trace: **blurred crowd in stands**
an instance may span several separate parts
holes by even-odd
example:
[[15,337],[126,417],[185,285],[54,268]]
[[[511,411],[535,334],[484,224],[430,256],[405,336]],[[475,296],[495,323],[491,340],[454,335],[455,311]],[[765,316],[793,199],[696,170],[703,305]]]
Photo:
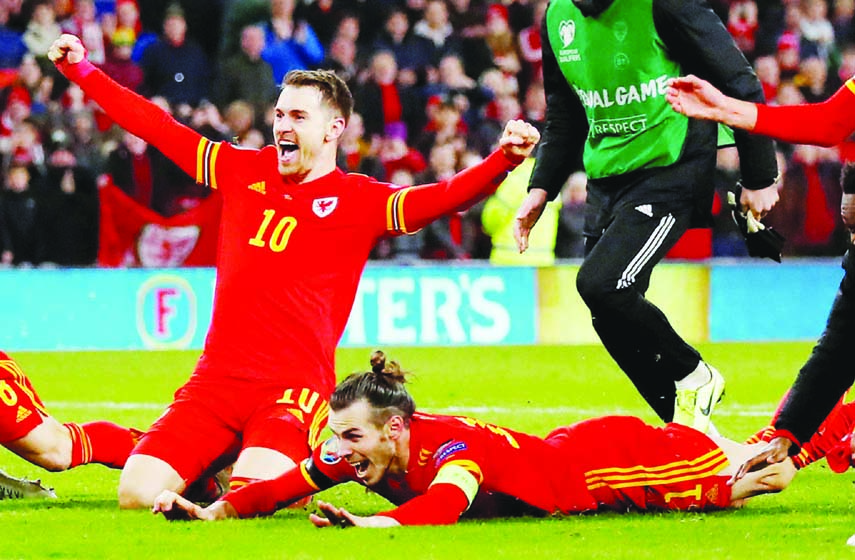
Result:
[[[401,185],[439,181],[489,154],[507,120],[521,118],[542,126],[545,104],[540,65],[541,24],[547,0],[138,0],[0,0],[0,264],[11,266],[75,266],[140,264],[132,259],[103,259],[105,212],[121,221],[121,212],[104,210],[103,189],[117,189],[150,215],[168,220],[195,209],[213,195],[143,141],[119,129],[73,85],[59,75],[45,56],[49,46],[63,31],[80,36],[91,60],[115,80],[160,104],[178,119],[211,138],[259,148],[270,141],[272,109],[283,74],[294,68],[329,68],[339,73],[353,89],[356,111],[341,143],[340,167]],[[855,0],[711,0],[711,4],[756,69],[770,103],[789,104],[824,100],[855,72]],[[855,157],[852,143],[833,148],[780,145],[782,200],[766,220],[788,238],[784,254],[820,256],[842,254],[847,239],[838,215],[840,162]],[[465,213],[448,216],[415,235],[384,241],[375,249],[374,258],[410,262],[420,259],[487,259],[507,238],[512,216],[525,191],[527,177],[518,177],[494,198]],[[746,255],[744,246],[723,203],[725,190],[734,186],[739,168],[734,149],[720,150],[714,229],[690,231],[669,256],[676,258]],[[581,169],[570,181],[542,224],[546,257],[535,264],[583,256],[582,230],[585,180]]]

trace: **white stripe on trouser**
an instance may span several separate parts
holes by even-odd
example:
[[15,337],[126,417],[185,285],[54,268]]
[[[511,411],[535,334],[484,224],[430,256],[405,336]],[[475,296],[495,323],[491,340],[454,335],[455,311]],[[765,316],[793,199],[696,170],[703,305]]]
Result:
[[644,267],[656,251],[662,244],[664,240],[677,220],[670,214],[662,217],[659,223],[641,249],[630,262],[622,274],[617,284],[618,289],[627,288],[633,284],[639,271]]

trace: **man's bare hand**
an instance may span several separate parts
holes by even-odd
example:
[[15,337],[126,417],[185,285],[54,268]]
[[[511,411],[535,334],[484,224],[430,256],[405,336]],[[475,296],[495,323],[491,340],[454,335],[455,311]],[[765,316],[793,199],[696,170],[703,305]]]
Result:
[[522,120],[511,120],[506,125],[501,138],[500,137],[499,145],[507,158],[516,161],[520,161],[529,156],[540,139],[540,134],[534,126]]
[[48,57],[55,65],[65,61],[71,64],[75,64],[80,62],[85,59],[86,53],[85,49],[79,38],[70,34],[62,34],[59,38],[54,41],[48,51]]
[[517,212],[513,226],[513,233],[519,252],[523,253],[528,247],[529,234],[541,215],[547,202],[547,192],[543,189],[533,188]]
[[212,521],[238,517],[237,513],[229,503],[224,501],[218,501],[204,508],[169,490],[164,490],[155,500],[152,509],[152,513],[160,513],[169,518],[175,518],[177,514],[184,514],[191,519],[196,519],[206,521]]
[[309,519],[318,528],[336,526],[344,528],[353,526],[360,527],[371,527],[376,528],[393,527],[401,525],[396,521],[390,517],[377,515],[367,517],[357,516],[352,514],[343,508],[340,508],[326,502],[318,501],[318,507],[322,515],[310,514]]
[[689,117],[716,121],[735,127],[748,130],[752,130],[756,124],[757,116],[757,106],[753,103],[726,96],[718,89],[707,81],[692,75],[671,79],[666,90],[666,98],[674,110]]
[[713,120],[719,120],[721,109],[726,103],[726,96],[708,82],[693,75],[674,78],[670,81],[666,91],[666,98],[674,110],[689,117]]
[[779,200],[779,186],[777,180],[775,183],[763,189],[755,190],[750,190],[744,187],[741,191],[740,202],[741,207],[745,213],[749,211],[759,220],[765,217],[772,209]]
[[780,463],[786,460],[789,456],[789,451],[793,443],[789,439],[782,437],[776,437],[758,451],[758,453],[744,462],[727,483],[732,484],[744,477],[747,473],[764,468],[770,464]]

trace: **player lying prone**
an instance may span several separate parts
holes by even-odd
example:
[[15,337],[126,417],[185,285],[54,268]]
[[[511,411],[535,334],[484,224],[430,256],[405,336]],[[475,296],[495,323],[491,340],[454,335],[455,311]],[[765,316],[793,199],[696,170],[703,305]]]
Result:
[[162,492],[152,510],[170,516],[181,512],[194,519],[210,520],[267,515],[305,497],[343,482],[356,481],[389,500],[396,507],[364,518],[332,504],[317,502],[321,515],[311,514],[309,519],[318,527],[334,525],[374,527],[456,523],[461,516],[479,518],[538,513],[572,514],[602,510],[712,510],[739,506],[751,496],[782,491],[797,473],[792,461],[766,466],[733,482],[735,471],[761,444],[748,445],[709,436],[678,423],[656,428],[630,416],[604,416],[557,428],[543,438],[461,416],[447,416],[417,412],[412,398],[404,386],[405,374],[396,362],[387,363],[382,351],[372,354],[372,371],[350,375],[336,387],[330,401],[329,427],[334,434],[295,469],[275,479],[255,482],[227,493],[205,509],[172,492]]

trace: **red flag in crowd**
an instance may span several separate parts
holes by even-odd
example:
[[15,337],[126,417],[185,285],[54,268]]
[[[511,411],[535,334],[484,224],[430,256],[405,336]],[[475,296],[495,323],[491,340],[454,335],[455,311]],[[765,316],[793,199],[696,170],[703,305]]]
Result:
[[99,190],[100,200],[100,228],[98,265],[108,267],[150,267],[215,266],[221,203],[219,194],[214,192],[197,206],[183,213],[167,218],[137,203],[110,181]]

